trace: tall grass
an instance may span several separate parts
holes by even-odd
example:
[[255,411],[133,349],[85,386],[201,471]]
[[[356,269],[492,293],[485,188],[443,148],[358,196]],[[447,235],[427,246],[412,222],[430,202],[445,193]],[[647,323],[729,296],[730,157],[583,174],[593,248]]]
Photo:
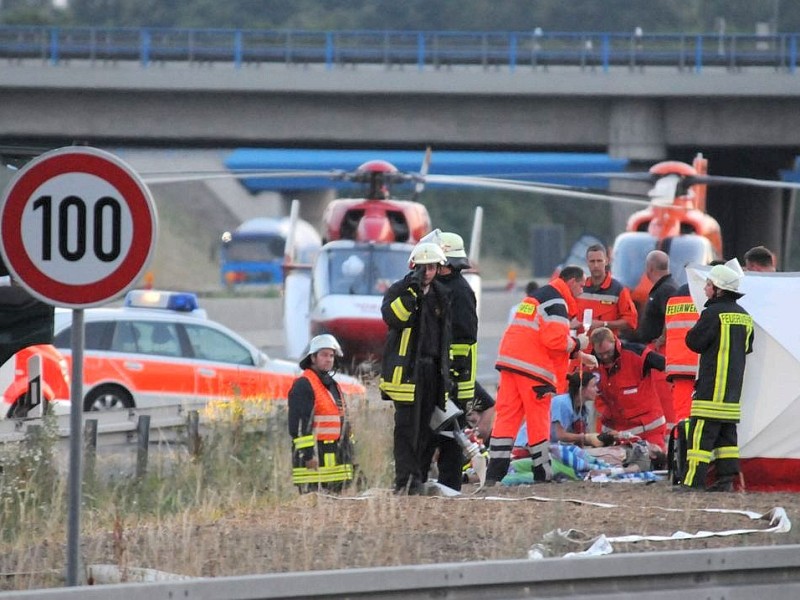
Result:
[[[177,443],[159,443],[158,452],[152,451],[147,475],[135,477],[135,456],[107,456],[100,447],[94,473],[84,473],[81,558],[83,563],[114,563],[122,569],[132,566],[171,569],[190,575],[217,575],[220,562],[237,556],[246,572],[260,572],[247,553],[232,546],[221,523],[254,518],[294,503],[313,502],[312,496],[300,497],[291,482],[291,440],[288,433],[286,403],[233,400],[210,405],[204,414],[206,426],[199,452],[191,456],[184,438]],[[56,454],[66,446],[57,444],[52,429],[43,428],[35,437],[23,443],[0,448],[0,589],[19,589],[61,585],[65,556],[67,509],[67,475],[56,466],[63,462]],[[356,459],[364,478],[372,486],[388,487],[391,475],[391,407],[386,402],[364,400],[350,408],[356,439]]]

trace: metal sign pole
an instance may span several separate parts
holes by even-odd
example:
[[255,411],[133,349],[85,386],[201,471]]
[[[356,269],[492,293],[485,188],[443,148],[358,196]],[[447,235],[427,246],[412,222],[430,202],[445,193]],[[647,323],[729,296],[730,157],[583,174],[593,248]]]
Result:
[[68,586],[79,586],[80,550],[80,521],[82,476],[81,469],[82,437],[82,414],[83,410],[82,393],[84,338],[84,309],[75,309],[73,313],[71,336],[72,365],[70,396],[71,400],[70,414],[69,475],[67,558],[66,582]]

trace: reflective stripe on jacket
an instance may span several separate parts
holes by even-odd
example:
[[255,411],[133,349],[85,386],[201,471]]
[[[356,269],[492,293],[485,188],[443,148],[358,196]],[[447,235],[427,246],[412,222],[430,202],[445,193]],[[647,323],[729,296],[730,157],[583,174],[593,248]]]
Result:
[[560,391],[566,387],[566,374],[570,353],[574,345],[570,339],[569,319],[578,309],[565,281],[557,278],[535,292],[533,296],[526,297],[519,305],[512,321],[508,326],[501,340],[496,365],[497,370],[505,369],[522,374],[551,385]]
[[746,355],[752,351],[754,324],[751,316],[729,296],[709,299],[697,322],[687,334],[685,339],[687,346],[700,354],[698,373],[691,408],[691,417],[738,422],[741,416],[740,399],[744,374]]
[[666,367],[665,371],[668,380],[675,376],[681,376],[695,378],[698,371],[699,355],[687,347],[685,341],[686,333],[692,328],[699,318],[699,314],[692,298],[688,293],[681,294],[682,287],[676,296],[671,297],[666,304],[665,323],[666,336],[665,349]]
[[593,320],[608,321],[624,319],[633,331],[637,328],[638,320],[638,314],[629,290],[618,281],[607,274],[605,279],[599,286],[593,286],[590,278],[585,285],[582,293],[576,300],[579,319],[585,309],[593,309]]

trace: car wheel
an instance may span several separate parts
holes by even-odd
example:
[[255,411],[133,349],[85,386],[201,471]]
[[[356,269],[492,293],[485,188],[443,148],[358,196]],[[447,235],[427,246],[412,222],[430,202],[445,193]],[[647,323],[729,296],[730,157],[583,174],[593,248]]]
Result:
[[112,385],[106,385],[97,388],[85,396],[84,403],[84,411],[100,411],[115,410],[127,408],[132,408],[134,404],[131,394],[125,389],[121,387]]

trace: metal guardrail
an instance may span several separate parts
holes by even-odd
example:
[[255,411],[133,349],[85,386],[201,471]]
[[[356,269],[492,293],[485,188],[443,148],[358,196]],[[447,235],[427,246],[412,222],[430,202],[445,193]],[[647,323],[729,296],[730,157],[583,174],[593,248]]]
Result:
[[[150,430],[169,430],[186,426],[189,412],[193,410],[202,410],[205,404],[194,405],[185,403],[167,405],[146,409],[135,408],[120,410],[89,412],[83,413],[83,425],[89,419],[97,421],[97,434],[104,444],[126,442],[136,437],[139,418],[143,416],[150,416]],[[42,418],[24,418],[22,419],[8,419],[0,421],[0,444],[23,441],[28,434],[28,429],[42,424]],[[54,430],[59,438],[68,438],[70,434],[70,414],[55,416]]]
[[137,61],[144,67],[166,61],[199,62],[228,62],[239,68],[250,63],[324,64],[329,70],[338,65],[365,64],[383,65],[387,68],[411,65],[420,70],[461,65],[508,68],[566,66],[607,71],[613,68],[671,67],[700,73],[704,67],[720,67],[734,71],[748,67],[765,67],[784,72],[796,73],[799,33],[767,35],[721,34],[661,34],[584,32],[578,33],[531,31],[517,32],[391,31],[341,31],[200,29],[4,26],[0,30],[0,57],[10,60],[39,59],[55,65],[77,60],[110,62]]
[[419,599],[437,597],[452,599],[483,598],[511,598],[632,599],[664,600],[679,598],[737,599],[800,598],[800,545],[669,552],[633,553],[587,558],[568,558],[461,563],[213,578],[156,583],[123,584],[0,593],[0,599],[83,600],[122,598],[129,600],[148,600],[175,598],[214,600],[244,600],[314,598],[390,598]]

